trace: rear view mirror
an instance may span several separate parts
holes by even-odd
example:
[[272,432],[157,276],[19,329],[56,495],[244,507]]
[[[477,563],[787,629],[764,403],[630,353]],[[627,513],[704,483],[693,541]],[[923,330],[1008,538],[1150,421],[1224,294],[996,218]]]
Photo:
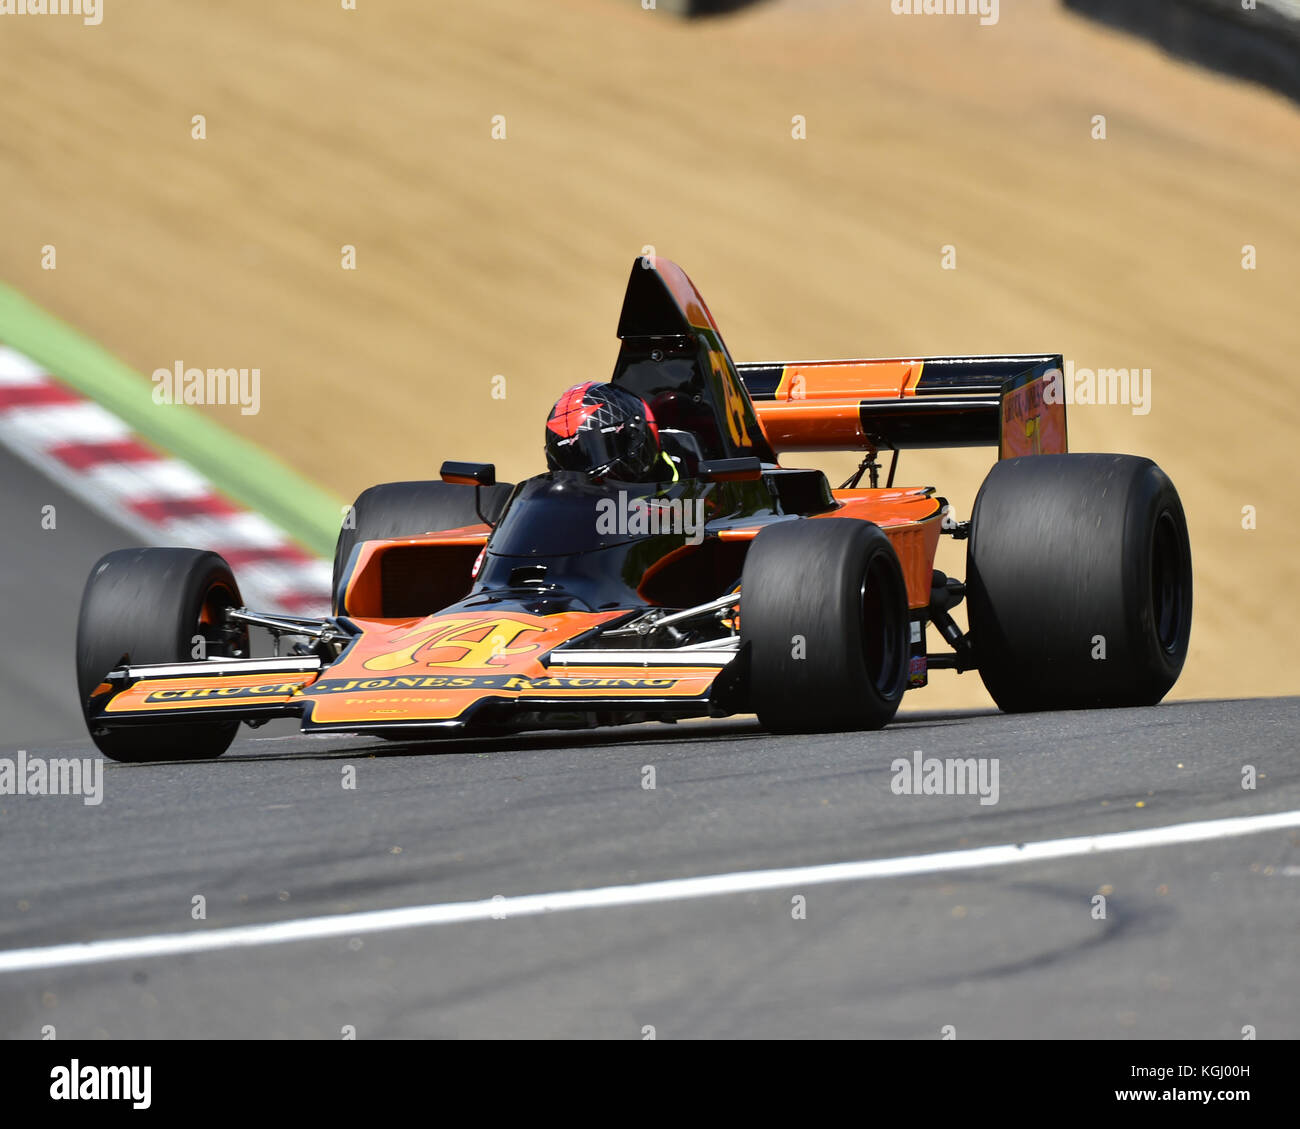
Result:
[[446,461],[441,465],[440,476],[442,481],[447,483],[482,486],[491,486],[496,484],[495,467],[493,463],[481,463]]

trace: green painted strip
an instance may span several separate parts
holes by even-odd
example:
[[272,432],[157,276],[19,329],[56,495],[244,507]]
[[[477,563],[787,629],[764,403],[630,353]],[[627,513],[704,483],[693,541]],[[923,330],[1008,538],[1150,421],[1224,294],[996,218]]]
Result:
[[188,405],[158,405],[152,400],[153,383],[75,329],[50,314],[7,285],[0,283],[0,341],[31,358],[53,375],[115,414],[143,438],[189,463],[231,499],[265,516],[305,547],[327,559],[333,555],[344,504],[253,443],[231,432]]

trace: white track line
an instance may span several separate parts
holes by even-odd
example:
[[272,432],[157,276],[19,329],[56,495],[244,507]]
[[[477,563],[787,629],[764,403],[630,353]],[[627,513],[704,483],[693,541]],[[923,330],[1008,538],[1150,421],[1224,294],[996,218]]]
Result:
[[0,973],[43,969],[344,937],[393,930],[588,909],[620,907],[785,888],[956,871],[1222,839],[1300,827],[1300,810],[1281,813],[1178,824],[1164,827],[1014,845],[1003,845],[897,858],[741,872],[594,889],[354,913],[179,934],[157,935],[0,952]]

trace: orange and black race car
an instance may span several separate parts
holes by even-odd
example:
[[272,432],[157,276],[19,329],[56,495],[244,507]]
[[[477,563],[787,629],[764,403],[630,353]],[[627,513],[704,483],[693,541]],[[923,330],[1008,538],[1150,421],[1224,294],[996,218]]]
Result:
[[[1193,597],[1186,518],[1171,480],[1148,458],[1068,453],[1060,355],[735,364],[702,298],[680,267],[662,258],[634,262],[617,331],[622,343],[611,380],[569,390],[545,428],[549,470],[516,486],[497,483],[491,463],[443,463],[440,481],[385,483],[362,492],[338,536],[332,615],[319,621],[247,610],[228,564],[211,551],[162,547],[111,552],[94,566],[81,606],[77,643],[79,693],[90,732],[103,753],[121,761],[218,756],[240,725],[297,715],[304,729],[412,738],[754,713],[774,731],[877,729],[892,719],[906,690],[924,687],[930,669],[975,670],[1004,711],[1156,704],[1175,683],[1187,653]],[[981,445],[998,449],[968,521],[957,521],[933,487],[895,484],[900,450]],[[859,470],[836,490],[820,471],[783,466],[778,452],[860,450]],[[966,540],[965,581],[934,570],[940,536]],[[264,660],[249,657],[249,627],[267,628],[289,653]],[[970,629],[963,633],[949,613],[965,599]]]

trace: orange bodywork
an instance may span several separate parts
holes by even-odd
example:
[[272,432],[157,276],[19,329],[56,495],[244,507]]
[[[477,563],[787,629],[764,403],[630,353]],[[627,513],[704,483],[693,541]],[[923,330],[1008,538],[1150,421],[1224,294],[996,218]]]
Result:
[[773,400],[753,404],[769,442],[776,450],[868,450],[872,445],[862,430],[859,407],[863,399],[895,399],[914,395],[925,362],[918,360],[809,361],[785,366]]
[[467,593],[470,584],[460,582],[468,577],[473,560],[486,544],[491,530],[487,525],[479,524],[415,537],[361,542],[356,563],[347,577],[345,590],[339,602],[339,613],[359,617],[381,617],[384,613],[383,558],[392,550],[408,550],[412,546],[419,546],[422,552],[422,566],[430,587],[420,593],[427,601],[424,607],[443,607],[455,602]]
[[871,360],[803,362],[786,365],[776,392],[776,402],[789,401],[889,398],[913,395],[924,366],[923,360]]
[[858,401],[847,403],[803,401],[759,403],[755,405],[760,423],[769,442],[777,450],[861,450],[871,446],[861,428]]
[[934,560],[941,531],[942,515],[940,501],[925,489],[899,490],[867,490],[832,491],[844,508],[821,517],[858,518],[875,522],[889,538],[898,556],[907,588],[909,607],[913,609],[928,607],[930,602]]
[[305,716],[311,727],[380,723],[453,721],[487,698],[506,699],[634,701],[638,699],[692,698],[707,694],[719,668],[647,669],[618,667],[548,669],[542,661],[549,651],[621,615],[621,611],[594,613],[572,612],[538,616],[507,608],[500,611],[462,611],[406,622],[356,621],[363,632],[338,662],[301,692],[307,702]]
[[346,728],[350,726],[452,722],[487,699],[536,701],[552,705],[570,700],[587,709],[595,702],[635,709],[637,702],[706,698],[722,664],[642,667],[629,664],[548,668],[542,661],[548,652],[621,615],[622,611],[533,615],[510,609],[501,611],[464,611],[409,620],[354,620],[361,633],[329,670],[284,674],[217,674],[141,679],[112,698],[103,711],[106,718],[191,711],[245,713],[283,705],[288,713],[301,709],[306,728]]
[[[930,601],[934,558],[941,530],[941,503],[928,488],[908,489],[874,489],[838,490],[831,492],[841,507],[815,516],[809,520],[829,518],[866,520],[877,524],[889,538],[899,558],[907,588],[909,607],[913,609],[927,607]],[[759,523],[752,527],[731,528],[720,531],[719,536],[723,542],[752,540],[763,527]]]

